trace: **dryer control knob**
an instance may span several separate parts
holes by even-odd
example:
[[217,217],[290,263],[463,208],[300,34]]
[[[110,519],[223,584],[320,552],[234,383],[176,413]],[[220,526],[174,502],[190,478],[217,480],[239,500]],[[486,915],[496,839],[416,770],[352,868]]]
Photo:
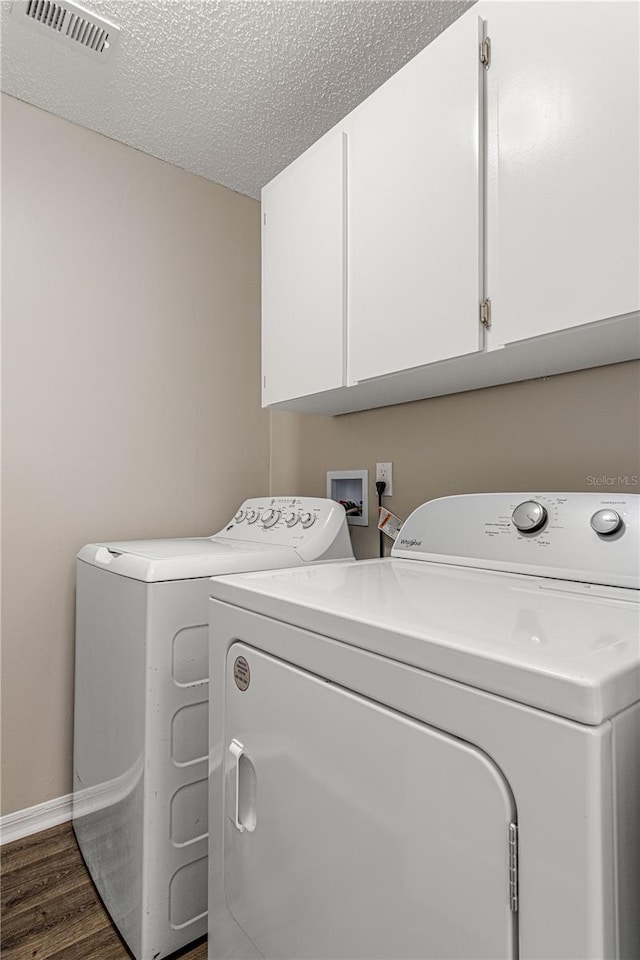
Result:
[[235,516],[234,519],[235,522],[238,523],[242,522],[245,518],[245,513],[243,510],[239,510]]
[[277,523],[280,518],[280,511],[270,508],[263,514],[262,519],[263,526],[267,528],[271,527]]
[[248,509],[246,512],[246,521],[250,524],[255,523],[259,516],[258,512],[252,509]]
[[293,527],[300,519],[298,514],[294,512],[289,512],[284,515],[284,521],[287,527]]
[[316,518],[313,514],[308,512],[300,514],[300,520],[303,528],[307,528],[311,526],[315,522]]
[[623,524],[622,518],[617,511],[610,509],[602,509],[594,513],[590,520],[590,524],[593,530],[598,534],[602,536],[609,536],[614,534],[620,530]]
[[533,533],[543,527],[547,519],[547,509],[536,501],[530,500],[522,503],[517,506],[513,512],[512,517],[512,521],[515,527],[521,532]]

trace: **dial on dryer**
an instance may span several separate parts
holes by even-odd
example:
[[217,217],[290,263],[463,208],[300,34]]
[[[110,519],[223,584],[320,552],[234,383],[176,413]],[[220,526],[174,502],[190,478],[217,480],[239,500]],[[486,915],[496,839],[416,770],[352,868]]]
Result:
[[595,512],[591,517],[590,524],[593,530],[598,534],[602,536],[611,536],[620,530],[622,526],[622,519],[617,511],[610,509],[602,509]]
[[543,527],[547,519],[548,514],[546,508],[537,501],[529,500],[518,505],[513,512],[512,517],[512,521],[514,525],[520,532],[527,533],[531,533],[535,532]]

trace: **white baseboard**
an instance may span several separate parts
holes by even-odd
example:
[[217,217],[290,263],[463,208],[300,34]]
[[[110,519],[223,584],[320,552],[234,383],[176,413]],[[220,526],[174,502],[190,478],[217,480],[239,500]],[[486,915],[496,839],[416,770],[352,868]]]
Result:
[[4,816],[0,818],[0,845],[5,843],[23,838],[71,820],[72,816],[72,793]]

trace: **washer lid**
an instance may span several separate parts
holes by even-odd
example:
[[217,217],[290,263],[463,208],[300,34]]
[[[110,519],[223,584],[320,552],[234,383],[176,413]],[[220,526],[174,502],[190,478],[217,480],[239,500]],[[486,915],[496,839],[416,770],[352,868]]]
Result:
[[294,548],[227,539],[217,536],[213,538],[191,538],[142,541],[128,541],[85,545],[78,554],[79,560],[104,569],[118,575],[146,582],[153,582],[211,577],[219,574],[293,566],[302,562]]
[[211,584],[213,597],[462,683],[584,723],[597,724],[640,699],[640,604],[637,590],[602,586],[393,558],[219,578]]

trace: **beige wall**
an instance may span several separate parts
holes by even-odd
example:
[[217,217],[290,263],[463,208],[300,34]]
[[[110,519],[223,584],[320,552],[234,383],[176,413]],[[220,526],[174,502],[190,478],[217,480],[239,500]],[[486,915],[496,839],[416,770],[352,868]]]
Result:
[[268,493],[269,415],[259,410],[259,207],[258,203],[8,97],[2,97],[2,143],[3,497],[2,810],[6,814],[70,792],[71,787],[74,555],[82,544],[96,540],[212,533],[222,525],[242,497]]
[[[331,418],[282,413],[272,413],[272,494],[325,495],[327,469],[369,468],[370,525],[366,528],[352,527],[354,549],[360,558],[377,555],[377,540],[374,477],[376,461],[393,461],[394,494],[384,504],[403,519],[420,503],[436,497],[468,492],[513,491],[591,491],[602,489],[589,484],[589,477],[640,475],[640,361],[626,363]],[[640,486],[616,485],[607,489],[640,493]]]

